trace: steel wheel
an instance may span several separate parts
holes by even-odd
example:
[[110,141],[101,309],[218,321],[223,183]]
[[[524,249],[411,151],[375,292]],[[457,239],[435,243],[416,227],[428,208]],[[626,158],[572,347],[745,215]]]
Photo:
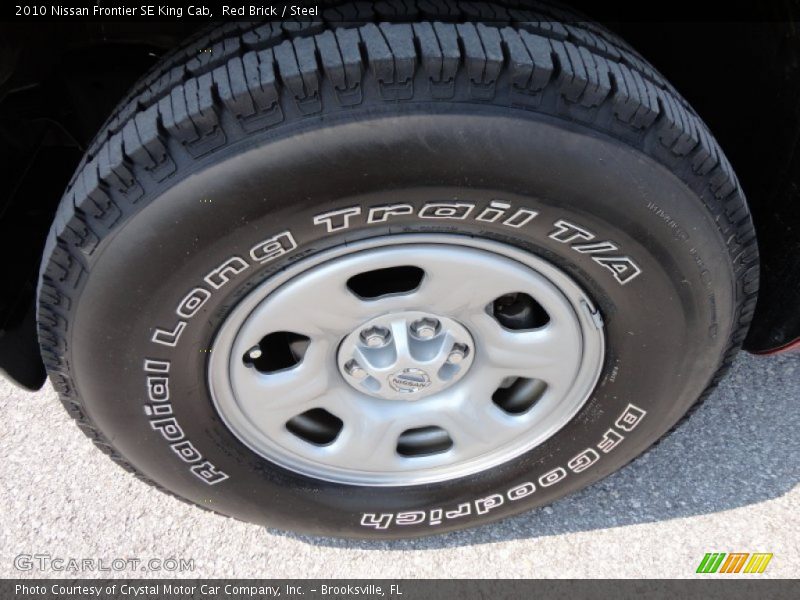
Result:
[[254,289],[225,320],[213,345],[209,365],[209,380],[215,406],[230,430],[254,451],[285,468],[316,478],[340,483],[382,486],[412,485],[449,480],[494,467],[537,446],[561,429],[579,410],[595,386],[604,362],[603,324],[589,299],[568,275],[539,258],[506,245],[459,236],[409,235],[368,241],[330,251],[298,263]]

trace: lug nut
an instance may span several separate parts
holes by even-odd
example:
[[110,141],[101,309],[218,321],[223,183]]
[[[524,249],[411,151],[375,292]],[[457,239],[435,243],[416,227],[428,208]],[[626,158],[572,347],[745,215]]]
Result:
[[356,362],[352,360],[345,365],[345,369],[348,374],[354,378],[359,379],[363,379],[367,376],[367,372]]
[[262,356],[262,352],[259,346],[255,346],[249,350],[247,354],[248,358],[251,360],[255,360],[261,357]]
[[361,332],[361,341],[367,346],[371,348],[379,348],[385,346],[388,342],[390,338],[390,333],[388,329],[381,327],[371,327]]
[[411,331],[417,338],[424,339],[429,339],[435,336],[439,327],[439,321],[431,318],[422,318],[412,323],[410,327]]
[[455,344],[452,349],[448,356],[447,362],[455,365],[460,363],[466,358],[468,350],[466,346],[462,344]]

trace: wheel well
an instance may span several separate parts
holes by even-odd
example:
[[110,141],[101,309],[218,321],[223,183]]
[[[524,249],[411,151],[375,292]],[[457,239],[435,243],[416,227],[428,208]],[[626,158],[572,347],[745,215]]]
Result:
[[[44,381],[44,372],[35,339],[34,299],[40,256],[58,201],[81,157],[105,119],[137,79],[164,53],[199,27],[196,23],[168,24],[87,24],[79,28],[19,27],[0,44],[0,157],[9,175],[0,184],[0,251],[14,260],[7,261],[0,299],[0,369],[28,388],[38,388]],[[800,34],[787,23],[625,23],[606,23],[651,62],[686,97],[719,140],[740,179],[751,206],[761,249],[762,263],[761,293],[746,348],[756,351],[783,345],[800,335],[800,315],[792,308],[800,305],[800,206],[795,197],[800,186],[800,43]],[[719,65],[714,71],[695,69],[698,61]]]
[[86,24],[80,27],[59,27],[53,24],[13,27],[0,41],[0,156],[6,176],[0,179],[0,251],[5,258],[3,284],[0,288],[0,370],[25,387],[36,389],[44,383],[45,375],[36,337],[34,300],[42,249],[59,201],[84,152],[108,115],[135,82],[165,51],[174,46],[190,32],[186,27],[165,23],[155,28],[114,24]]
[[[800,203],[797,196],[800,189],[800,31],[787,18],[787,22],[739,23],[670,23],[621,24],[618,32],[649,61],[679,90],[708,125],[728,157],[741,183],[750,205],[758,240],[761,262],[759,298],[751,328],[744,345],[747,350],[761,352],[789,344],[800,336],[800,220]],[[699,61],[718,65],[714,70],[696,68]]]

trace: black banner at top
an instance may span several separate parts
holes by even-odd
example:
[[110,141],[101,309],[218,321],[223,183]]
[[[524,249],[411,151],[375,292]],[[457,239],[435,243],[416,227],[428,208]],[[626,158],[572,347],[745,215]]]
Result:
[[[351,23],[416,19],[455,21],[514,21],[558,19],[565,21],[562,6],[586,15],[591,19],[605,22],[768,21],[799,21],[800,17],[800,0],[730,0],[726,2],[678,0],[659,1],[627,0],[566,0],[562,2],[525,0],[379,0],[372,2],[361,0],[297,0],[288,2],[265,0],[220,2],[215,0],[76,0],[60,2],[18,0],[0,8],[0,20],[6,23],[39,22],[79,23],[83,22],[234,21],[270,20],[274,21],[301,20],[339,21]],[[566,20],[576,17],[566,14]]]

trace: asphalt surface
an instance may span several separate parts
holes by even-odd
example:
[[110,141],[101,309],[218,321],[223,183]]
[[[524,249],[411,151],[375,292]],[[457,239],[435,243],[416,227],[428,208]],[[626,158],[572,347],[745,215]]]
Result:
[[[192,508],[139,482],[101,454],[69,419],[49,385],[40,393],[26,393],[4,381],[0,382],[0,577],[63,577],[58,571],[17,571],[13,561],[19,554],[44,554],[56,558],[91,558],[109,565],[114,558],[194,559],[194,570],[149,572],[125,570],[115,576],[206,577],[437,577],[692,577],[705,552],[770,552],[775,555],[762,577],[797,578],[800,566],[800,355],[760,358],[742,354],[728,377],[691,419],[649,453],[621,471],[590,488],[546,508],[479,529],[414,541],[369,543],[323,538],[306,538],[245,524]],[[115,573],[84,572],[83,576],[111,576]]]

